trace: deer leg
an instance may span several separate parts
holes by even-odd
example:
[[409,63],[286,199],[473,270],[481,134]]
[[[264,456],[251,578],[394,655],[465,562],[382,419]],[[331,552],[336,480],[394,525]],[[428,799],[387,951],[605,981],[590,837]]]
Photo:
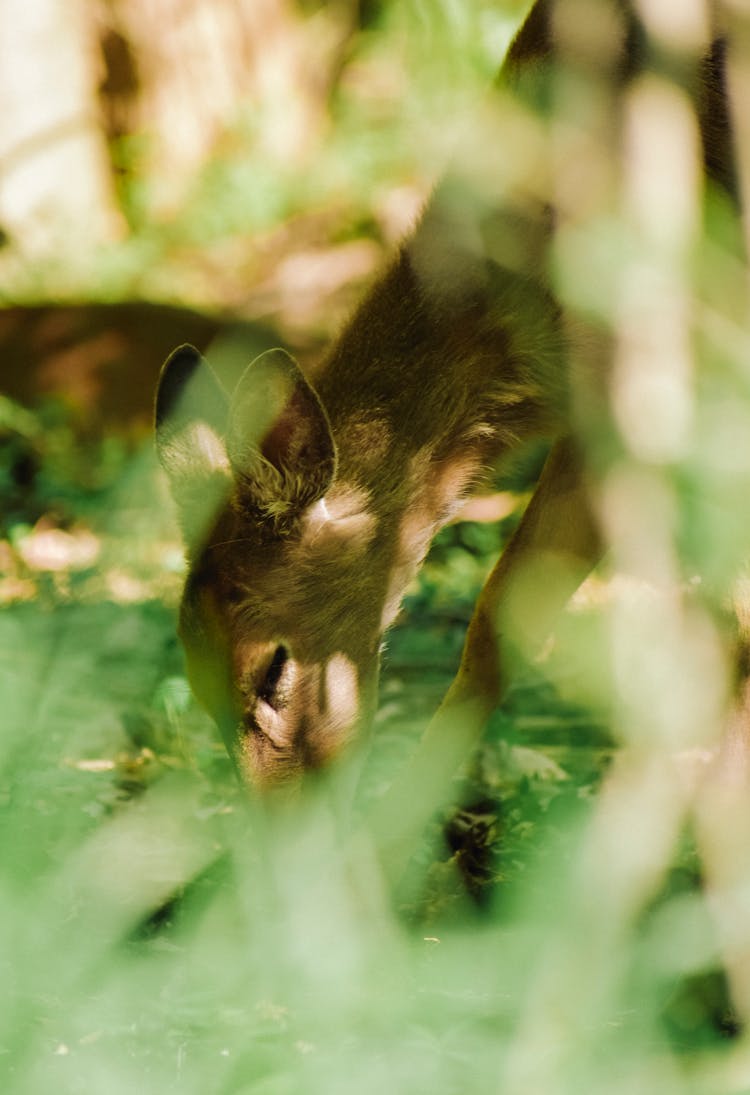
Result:
[[[434,809],[445,799],[453,774],[478,741],[487,720],[502,698],[517,642],[512,632],[517,624],[522,626],[524,648],[542,645],[559,613],[601,554],[601,542],[587,496],[582,458],[573,439],[567,436],[556,443],[550,453],[536,489],[519,526],[490,575],[478,599],[469,625],[459,671],[411,759],[407,762],[372,814],[373,831],[387,875],[398,878]],[[521,620],[529,589],[534,589],[533,612]]]

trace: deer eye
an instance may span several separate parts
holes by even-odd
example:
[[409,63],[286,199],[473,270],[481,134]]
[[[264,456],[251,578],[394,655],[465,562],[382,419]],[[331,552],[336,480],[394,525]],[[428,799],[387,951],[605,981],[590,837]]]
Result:
[[279,645],[275,651],[262,680],[257,689],[257,696],[274,709],[278,709],[284,705],[284,695],[279,686],[283,671],[289,657],[288,651],[283,645]]

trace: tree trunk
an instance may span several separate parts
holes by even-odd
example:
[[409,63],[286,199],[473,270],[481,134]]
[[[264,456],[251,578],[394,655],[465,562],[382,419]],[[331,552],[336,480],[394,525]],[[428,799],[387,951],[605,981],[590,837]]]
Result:
[[12,244],[25,256],[34,257],[75,245],[78,250],[83,246],[116,238],[123,228],[116,204],[107,150],[97,105],[98,58],[82,5],[76,0],[0,0],[0,225]]

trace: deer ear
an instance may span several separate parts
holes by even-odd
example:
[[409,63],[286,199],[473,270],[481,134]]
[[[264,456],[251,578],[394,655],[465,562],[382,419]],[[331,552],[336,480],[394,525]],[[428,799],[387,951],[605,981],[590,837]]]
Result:
[[230,491],[232,479],[224,438],[228,413],[228,398],[213,370],[193,346],[183,345],[174,351],[163,366],[157,386],[155,414],[156,446],[160,462],[166,473],[187,545],[193,549],[200,543]]
[[262,354],[244,372],[232,397],[227,443],[228,456],[237,482],[236,502],[242,510],[262,519],[273,519],[279,528],[286,518],[294,518],[326,492],[336,472],[336,452],[329,421],[320,399],[293,359],[284,350],[276,349]]

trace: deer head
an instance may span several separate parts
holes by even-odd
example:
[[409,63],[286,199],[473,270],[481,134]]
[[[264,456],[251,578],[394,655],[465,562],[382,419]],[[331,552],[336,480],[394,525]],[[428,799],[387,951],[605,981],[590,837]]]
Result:
[[291,357],[281,350],[268,351],[250,365],[229,397],[206,361],[189,345],[176,349],[161,371],[156,400],[157,450],[175,502],[187,550],[189,568],[181,607],[179,627],[190,683],[198,700],[214,718],[242,777],[253,785],[285,781],[326,762],[349,741],[374,708],[387,577],[375,561],[376,521],[366,506],[366,494],[337,475],[337,451],[329,421],[320,399]]

